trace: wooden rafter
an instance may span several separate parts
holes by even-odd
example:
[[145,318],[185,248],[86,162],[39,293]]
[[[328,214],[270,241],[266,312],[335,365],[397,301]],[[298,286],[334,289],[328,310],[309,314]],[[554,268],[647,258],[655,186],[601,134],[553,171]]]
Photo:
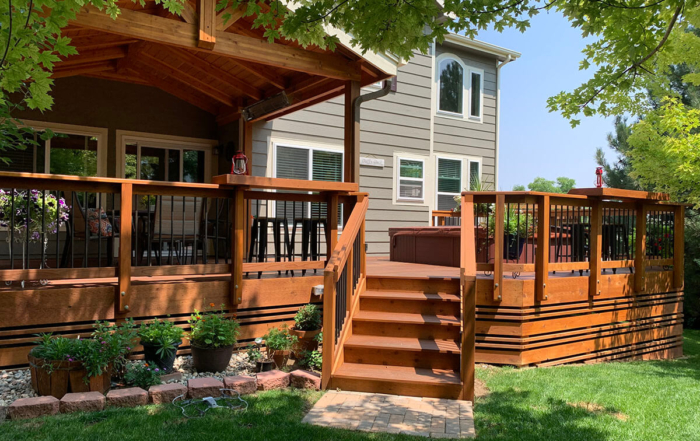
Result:
[[254,121],[264,120],[268,121],[285,115],[294,112],[304,105],[304,107],[328,100],[331,97],[339,94],[344,90],[345,84],[343,81],[331,79],[324,79],[312,87],[306,88],[302,90],[288,94],[291,105],[278,111],[267,114]]
[[184,63],[188,64],[198,70],[219,80],[228,84],[241,92],[257,101],[263,98],[263,92],[226,71],[214,66],[201,58],[187,51],[178,49],[169,48],[167,49],[168,54]]
[[140,77],[135,76],[130,74],[128,70],[121,73],[114,72],[108,70],[100,72],[88,73],[82,75],[95,78],[129,83],[133,84],[144,85],[150,86],[151,84],[147,81]]
[[199,32],[198,47],[211,50],[213,49],[216,43],[216,0],[199,0],[200,9],[199,14]]
[[[216,31],[224,31],[230,27],[240,19],[246,13],[247,6],[244,2],[235,8],[229,6],[222,11],[217,15],[216,20]],[[231,15],[226,19],[223,17],[227,15]]]
[[86,51],[79,54],[66,57],[60,64],[61,67],[73,66],[102,61],[118,59],[126,57],[127,53],[126,49],[122,47],[112,47],[110,48],[102,49],[91,51]]
[[85,51],[102,49],[133,44],[140,41],[136,39],[128,39],[118,36],[107,34],[102,34],[98,35],[81,37],[81,36],[72,38],[71,45],[75,47],[78,50],[79,54]]
[[264,79],[274,86],[279,89],[285,89],[288,83],[286,79],[282,76],[277,74],[265,66],[241,60],[233,59],[229,59],[229,60],[247,71]]
[[181,17],[185,22],[190,24],[194,24],[199,22],[199,17],[193,5],[188,1],[183,2],[183,9],[181,13]]
[[55,69],[52,73],[51,78],[55,79],[75,76],[106,71],[115,71],[115,63],[110,60],[105,61],[99,61],[91,63],[83,64],[76,66],[60,67]]
[[[360,66],[355,62],[336,54],[316,53],[275,43],[270,43],[239,35],[218,31],[216,35],[216,45],[212,52],[220,55],[262,64],[339,79],[361,80]],[[203,50],[196,45],[199,28],[194,25],[128,10],[122,10],[119,18],[114,20],[92,6],[83,7],[71,23],[76,25],[160,43],[192,49]]]

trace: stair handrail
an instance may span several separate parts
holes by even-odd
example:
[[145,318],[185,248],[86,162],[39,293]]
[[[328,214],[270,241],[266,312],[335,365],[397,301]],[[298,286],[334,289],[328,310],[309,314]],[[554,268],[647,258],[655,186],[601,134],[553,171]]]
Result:
[[[367,194],[357,194],[357,200],[327,263],[324,272],[323,317],[323,340],[322,387],[327,389],[332,375],[342,362],[341,352],[336,350],[336,342],[340,348],[351,326],[352,312],[357,305],[359,294],[363,285],[363,280],[359,280],[356,288],[353,282],[353,276],[366,278],[365,263],[364,229],[366,213],[369,205],[369,199]],[[343,304],[339,305],[346,311],[339,311],[336,299],[337,295],[336,287],[344,274],[347,285],[341,284]],[[360,270],[354,270],[348,263],[353,257],[353,253],[360,253]],[[336,328],[336,321],[340,318],[343,325],[339,332]],[[350,286],[350,302],[347,301],[347,286]],[[359,237],[359,247],[355,246]],[[346,267],[351,267],[348,272]],[[353,271],[358,271],[355,276]]]

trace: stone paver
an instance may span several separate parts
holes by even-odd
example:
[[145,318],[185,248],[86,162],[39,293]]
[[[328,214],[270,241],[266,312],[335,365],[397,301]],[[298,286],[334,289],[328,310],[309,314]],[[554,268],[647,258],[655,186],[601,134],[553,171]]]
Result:
[[255,377],[249,376],[231,376],[223,378],[224,385],[226,389],[231,389],[237,391],[241,395],[252,394],[257,391],[257,382]]
[[273,371],[263,372],[257,374],[257,384],[258,390],[264,391],[269,390],[287,388],[290,384],[290,380],[291,374],[277,370],[271,370]]
[[44,396],[40,397],[22,398],[13,402],[8,409],[8,414],[11,419],[25,419],[34,418],[45,415],[54,415],[59,412],[60,404],[59,400],[52,396]]
[[222,395],[221,391],[224,387],[224,383],[213,377],[207,377],[203,378],[188,379],[188,398],[193,399],[200,399],[206,397],[212,397],[216,398]]
[[106,406],[125,407],[133,407],[148,404],[148,392],[137,387],[123,389],[111,390],[106,394]]
[[149,392],[150,402],[156,404],[167,404],[172,403],[175,398],[182,396],[181,400],[187,397],[188,389],[184,385],[177,383],[170,383],[168,384],[154,385],[149,388]]
[[444,399],[411,397],[355,392],[329,391],[319,400],[303,420],[304,423],[328,427],[373,432],[398,433],[425,437],[455,439],[460,438],[475,438],[472,402]]
[[87,412],[96,411],[100,411],[104,409],[106,399],[102,393],[95,391],[90,392],[74,393],[66,393],[60,401],[60,413],[68,413],[80,411]]

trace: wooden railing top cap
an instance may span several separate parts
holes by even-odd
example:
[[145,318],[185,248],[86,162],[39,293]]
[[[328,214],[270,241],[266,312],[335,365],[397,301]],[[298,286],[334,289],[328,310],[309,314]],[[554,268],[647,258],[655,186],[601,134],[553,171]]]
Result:
[[576,195],[570,194],[554,193],[531,191],[478,191],[480,192],[472,191],[466,191],[461,193],[463,195],[486,196],[496,196],[500,195],[511,196],[539,196],[562,197],[568,197],[574,199],[586,199],[586,195]]
[[669,195],[665,193],[660,193],[643,191],[612,188],[575,188],[570,190],[568,194],[575,195],[581,195],[601,197],[614,198],[637,199],[652,200],[665,201],[669,201],[670,199]]
[[239,186],[258,189],[285,190],[308,191],[327,192],[350,193],[359,191],[359,185],[356,183],[338,182],[322,181],[313,181],[289,179],[252,176],[242,175],[226,174],[216,176],[211,180],[215,184],[226,186]]

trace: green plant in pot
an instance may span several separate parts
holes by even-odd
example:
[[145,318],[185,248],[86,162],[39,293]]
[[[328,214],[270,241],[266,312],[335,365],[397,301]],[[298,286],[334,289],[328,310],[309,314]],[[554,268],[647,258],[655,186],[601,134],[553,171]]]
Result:
[[255,345],[251,344],[247,345],[247,353],[249,361],[255,364],[255,372],[257,373],[270,371],[274,369],[275,363],[271,356],[271,351],[267,351],[263,352],[262,347],[263,339],[258,337],[255,341]]
[[295,323],[294,327],[290,330],[291,334],[297,337],[298,341],[294,346],[293,351],[296,358],[301,358],[303,353],[309,351],[315,351],[318,347],[318,343],[315,337],[321,332],[322,324],[322,315],[320,310],[315,304],[307,304],[300,308],[294,318]]
[[[207,312],[200,312],[196,310],[189,320],[191,330],[188,337],[191,343],[193,366],[200,372],[222,372],[228,367],[237,338],[239,330],[239,325],[234,319],[227,317],[224,311],[224,305],[217,311],[212,309]],[[215,304],[211,303],[209,308],[214,308]]]
[[97,391],[103,393],[110,389],[112,373],[122,369],[126,364],[126,358],[136,341],[136,336],[133,321],[129,320],[118,326],[104,322],[97,322],[93,325],[95,329],[89,338],[71,338],[42,334],[39,340],[28,356],[33,388],[38,395],[51,395],[60,399],[68,392],[80,392]]
[[274,361],[278,368],[282,368],[286,366],[290,356],[292,347],[296,344],[298,340],[296,336],[291,334],[287,325],[286,324],[278,328],[271,328],[265,336],[263,337],[269,353],[271,353]]
[[146,322],[142,323],[138,331],[138,335],[144,349],[145,361],[156,366],[160,369],[168,372],[172,371],[178,347],[181,345],[184,334],[183,329],[174,325],[172,321],[155,319],[151,322]]

